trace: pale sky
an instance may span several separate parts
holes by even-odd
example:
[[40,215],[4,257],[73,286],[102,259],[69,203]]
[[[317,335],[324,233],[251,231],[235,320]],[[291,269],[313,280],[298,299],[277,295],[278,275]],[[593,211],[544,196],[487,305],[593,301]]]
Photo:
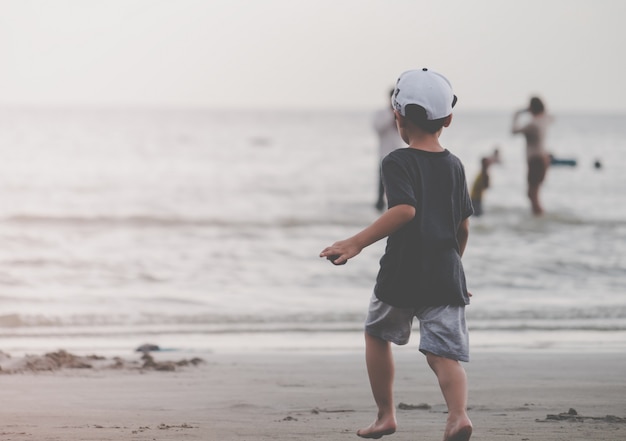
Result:
[[626,1],[618,0],[251,0],[0,0],[0,107],[25,106],[157,106],[274,109],[373,109],[386,104],[388,90],[403,70],[427,67],[447,75],[459,97],[459,110],[509,110],[523,106],[534,93],[544,98],[550,110],[563,111],[626,112],[626,25]]

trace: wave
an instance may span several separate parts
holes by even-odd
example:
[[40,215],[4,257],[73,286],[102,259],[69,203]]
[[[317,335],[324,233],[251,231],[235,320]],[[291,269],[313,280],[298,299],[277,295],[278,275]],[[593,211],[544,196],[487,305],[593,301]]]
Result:
[[[4,217],[0,222],[7,224],[59,227],[78,227],[82,226],[143,228],[144,227],[169,228],[188,227],[217,227],[230,228],[234,227],[265,228],[273,228],[326,227],[330,226],[338,227],[361,228],[369,218],[374,219],[371,215],[364,220],[363,214],[353,216],[348,213],[329,216],[322,214],[295,216],[267,215],[256,217],[247,216],[235,217],[198,217],[147,215],[142,214],[122,216],[94,215],[65,215],[67,216],[21,214]],[[520,216],[504,221],[502,216],[493,215],[492,219],[482,218],[474,219],[472,225],[473,232],[488,233],[504,229],[519,231],[534,231],[550,225],[585,226],[596,226],[608,228],[619,228],[626,227],[626,219],[588,219],[561,213],[537,219]]]
[[168,227],[193,226],[226,226],[231,224],[230,220],[221,219],[195,218],[188,218],[173,216],[134,215],[124,216],[63,216],[41,215],[14,215],[3,219],[4,223],[27,225],[65,226],[69,227],[82,226],[112,226],[143,227],[150,226],[167,228]]
[[333,226],[360,227],[364,224],[360,218],[341,218],[284,216],[261,218],[244,218],[196,217],[168,216],[143,215],[111,216],[98,215],[94,216],[73,216],[35,215],[26,214],[8,216],[0,221],[6,224],[14,224],[24,226],[32,225],[37,226],[62,227],[117,227],[140,228],[148,227],[163,228],[198,227],[249,228],[294,228],[316,226]]
[[[363,317],[361,313],[325,314],[309,314],[305,312],[299,314],[277,315],[271,316],[203,314],[113,314],[77,313],[69,315],[46,315],[10,314],[0,315],[0,334],[13,331],[18,333],[43,332],[42,329],[56,329],[60,332],[72,333],[96,333],[150,332],[181,333],[197,332],[209,334],[232,333],[336,332],[346,332],[361,331],[363,327]],[[507,312],[494,311],[490,313],[468,314],[468,322],[471,329],[496,331],[501,330],[517,331],[532,330],[547,330],[626,331],[626,306],[599,308],[590,311],[566,310],[547,313],[542,310],[533,311]]]
[[587,215],[583,215],[566,210],[546,212],[542,217],[531,216],[526,208],[516,207],[512,207],[495,204],[489,207],[489,212],[482,216],[472,218],[472,230],[487,233],[506,229],[518,232],[543,232],[546,227],[553,227],[560,228],[573,227],[596,226],[608,228],[615,228],[626,227],[626,219],[619,217],[614,218],[608,217],[599,218],[592,213]]
[[[26,329],[15,328],[7,329],[0,328],[0,338],[9,339],[38,338],[42,339],[93,338],[129,338],[135,336],[149,337],[154,336],[161,337],[165,336],[176,337],[195,335],[206,336],[214,336],[271,335],[283,338],[295,335],[336,334],[361,334],[363,330],[362,326],[320,327],[292,325],[237,328],[183,327],[154,326],[150,327],[142,326],[118,328],[110,327],[90,327],[72,328],[54,327]],[[626,325],[612,326],[549,326],[527,325],[520,324],[513,326],[469,326],[469,333],[491,334],[493,338],[498,338],[502,332],[522,335],[529,332],[548,333],[571,332],[595,334],[626,334]]]

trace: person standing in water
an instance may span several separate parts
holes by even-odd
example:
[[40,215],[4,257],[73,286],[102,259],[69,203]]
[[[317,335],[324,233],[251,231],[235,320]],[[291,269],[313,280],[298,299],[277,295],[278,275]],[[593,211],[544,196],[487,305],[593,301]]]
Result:
[[[378,192],[377,199],[375,206],[378,211],[383,211],[385,208],[385,193],[381,168],[381,162],[387,155],[396,149],[406,146],[399,133],[397,127],[393,108],[389,104],[388,106],[375,112],[372,123],[373,127],[378,135],[379,145],[378,180]],[[389,93],[390,99],[394,91],[393,87]]]
[[[545,148],[545,141],[548,128],[552,121],[552,117],[546,113],[544,104],[540,98],[532,96],[529,107],[515,112],[513,119],[512,130],[512,134],[524,134],[526,141],[526,153],[528,168],[527,178],[528,184],[528,196],[531,202],[532,213],[536,216],[542,215],[544,211],[539,199],[539,190],[545,178],[550,162],[550,157]],[[531,120],[525,125],[520,124],[520,116],[528,111],[531,116]]]

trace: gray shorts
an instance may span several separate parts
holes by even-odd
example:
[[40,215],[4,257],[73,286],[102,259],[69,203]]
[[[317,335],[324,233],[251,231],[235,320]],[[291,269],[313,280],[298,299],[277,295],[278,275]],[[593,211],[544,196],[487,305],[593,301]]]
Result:
[[402,346],[409,342],[414,316],[419,320],[420,328],[420,339],[419,350],[450,359],[467,362],[469,361],[469,343],[468,332],[465,317],[465,305],[450,305],[416,308],[401,308],[388,305],[372,295],[364,330],[370,335]]

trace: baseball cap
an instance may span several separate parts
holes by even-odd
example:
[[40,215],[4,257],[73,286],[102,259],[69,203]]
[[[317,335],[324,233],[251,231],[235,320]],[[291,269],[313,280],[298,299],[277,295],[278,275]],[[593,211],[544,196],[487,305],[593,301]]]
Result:
[[406,106],[410,104],[415,104],[425,108],[427,120],[434,120],[444,118],[452,113],[452,109],[456,103],[457,99],[452,90],[450,82],[442,75],[426,68],[418,70],[410,70],[401,74],[397,81],[394,92],[391,98],[393,108],[398,111],[402,116],[406,116],[405,111]]

